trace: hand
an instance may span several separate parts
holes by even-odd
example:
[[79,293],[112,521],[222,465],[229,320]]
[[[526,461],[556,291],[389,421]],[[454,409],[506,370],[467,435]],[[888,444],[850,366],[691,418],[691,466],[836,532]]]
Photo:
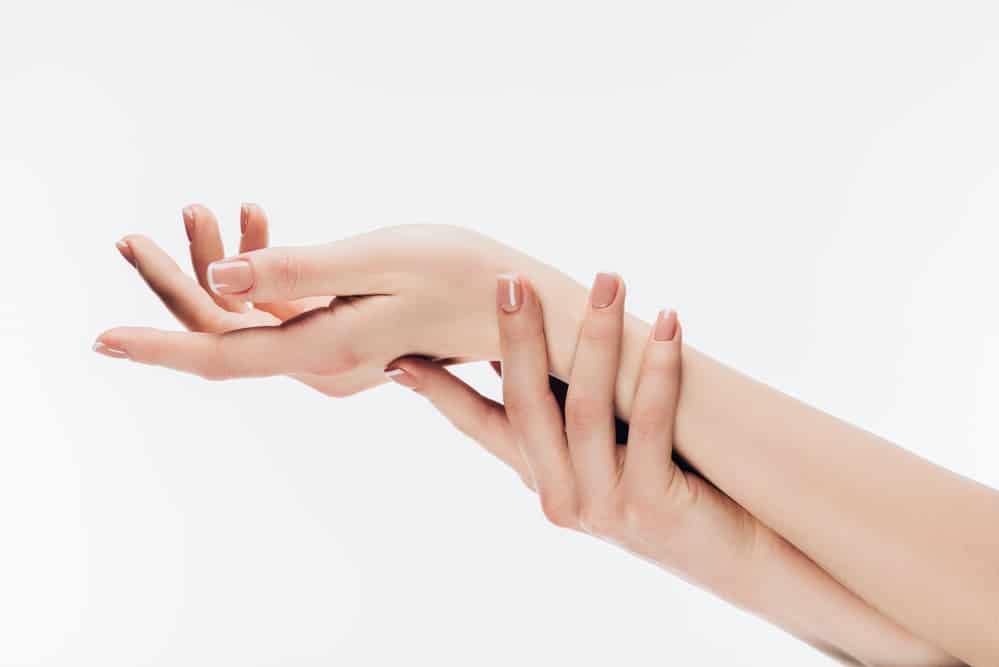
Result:
[[529,487],[538,492],[543,512],[553,524],[592,534],[731,596],[740,571],[722,567],[733,560],[747,562],[761,532],[758,521],[697,474],[680,469],[672,460],[672,432],[679,390],[682,329],[674,312],[660,314],[645,345],[626,447],[616,444],[613,398],[624,319],[625,286],[617,276],[602,273],[596,278],[582,326],[568,385],[564,423],[558,402],[549,387],[547,348],[544,335],[542,309],[530,281],[516,276],[501,276],[497,288],[497,313],[503,361],[503,405],[486,398],[438,365],[421,359],[401,359],[390,365],[390,378],[425,395],[452,423],[514,469]]
[[556,525],[584,532],[615,544],[765,618],[848,664],[953,665],[953,661],[938,649],[904,630],[836,581],[801,552],[694,471],[681,468],[672,460],[674,427],[681,376],[682,329],[675,313],[660,313],[644,343],[625,448],[615,439],[614,396],[624,325],[625,286],[616,275],[599,274],[592,288],[571,367],[563,419],[558,398],[549,380],[543,309],[531,282],[518,276],[501,276],[497,284],[496,311],[502,350],[503,404],[488,399],[438,365],[423,359],[401,358],[390,365],[390,378],[426,396],[453,424],[515,470],[528,487],[538,492],[544,515]]
[[499,353],[493,313],[480,305],[492,289],[492,275],[512,268],[554,275],[554,271],[508,248],[467,230],[435,225],[419,225],[389,228],[331,244],[304,248],[267,249],[267,220],[260,206],[244,205],[241,217],[243,231],[239,257],[221,262],[223,249],[214,215],[201,205],[186,208],[185,217],[197,285],[151,240],[132,234],[117,246],[180,321],[194,333],[186,334],[135,328],[117,328],[100,335],[94,349],[107,355],[175,368],[213,379],[287,373],[327,394],[341,397],[384,382],[383,365],[402,354],[422,354],[432,358],[495,358]]
[[[190,247],[191,260],[197,282],[188,277],[169,256],[151,240],[141,235],[129,235],[119,241],[116,245],[123,258],[131,264],[179,321],[191,331],[207,333],[222,333],[258,326],[274,326],[298,316],[311,309],[328,305],[332,297],[312,297],[286,302],[249,304],[242,299],[218,295],[210,289],[207,273],[208,266],[225,255],[217,221],[211,211],[197,204],[184,208],[183,220]],[[241,235],[240,252],[249,252],[266,247],[268,240],[268,220],[262,208],[254,204],[243,204],[240,214]],[[306,374],[291,374],[294,378],[328,395],[345,394],[343,378],[330,378]],[[124,335],[119,342],[109,344],[100,339],[94,346],[94,350],[111,357],[129,357],[123,346],[129,338]]]

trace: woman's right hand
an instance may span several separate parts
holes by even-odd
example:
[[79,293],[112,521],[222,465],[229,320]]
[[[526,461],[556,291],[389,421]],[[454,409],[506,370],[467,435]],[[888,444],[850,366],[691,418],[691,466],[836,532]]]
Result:
[[598,274],[586,307],[570,374],[563,418],[557,398],[550,388],[542,307],[529,280],[514,276],[499,276],[495,305],[502,350],[503,404],[488,399],[437,364],[422,359],[400,359],[389,365],[391,379],[424,395],[454,425],[516,471],[528,487],[537,492],[544,515],[555,525],[587,533],[635,554],[773,622],[813,645],[853,664],[938,665],[955,664],[950,657],[873,609],[759,520],[695,472],[678,467],[672,458],[674,425],[681,384],[682,331],[675,313],[661,312],[645,342],[625,446],[616,439],[613,402],[624,326],[625,284],[614,274]]

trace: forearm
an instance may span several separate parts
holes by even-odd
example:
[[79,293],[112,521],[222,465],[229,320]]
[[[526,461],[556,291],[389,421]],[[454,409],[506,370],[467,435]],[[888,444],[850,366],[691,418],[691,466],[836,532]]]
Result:
[[[677,448],[688,461],[736,501],[791,542],[840,581],[904,627],[972,663],[992,663],[999,655],[999,494],[931,464],[910,453],[750,379],[687,346],[683,358],[683,385],[677,419]],[[585,289],[549,267],[535,267],[545,308],[555,314],[548,331],[552,371],[563,379],[568,376]],[[616,399],[618,413],[627,421],[647,324],[631,317],[627,325]]]
[[929,642],[915,636],[875,609],[836,580],[799,550],[773,531],[764,527],[760,540],[747,566],[751,575],[744,590],[736,589],[737,593],[732,600],[816,648],[847,664],[909,666],[950,666],[962,664]]

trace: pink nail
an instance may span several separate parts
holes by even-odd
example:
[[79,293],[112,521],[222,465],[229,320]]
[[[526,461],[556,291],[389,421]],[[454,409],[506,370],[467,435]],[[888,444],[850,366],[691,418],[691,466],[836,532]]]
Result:
[[109,346],[100,341],[96,341],[92,347],[93,351],[106,356],[114,358],[120,358],[129,359],[128,353],[123,350]]
[[133,267],[137,267],[135,258],[130,246],[124,239],[117,241],[116,243],[116,247],[125,260],[129,262]]
[[676,312],[672,310],[663,310],[659,312],[654,328],[653,338],[657,341],[672,341],[675,337],[678,321]]
[[511,313],[516,312],[520,307],[522,303],[522,289],[520,281],[516,275],[512,274],[502,274],[497,277],[497,304],[504,312]]
[[246,260],[236,259],[234,260],[222,260],[210,263],[207,269],[207,277],[211,290],[218,294],[238,294],[248,291],[253,285],[254,279],[252,265]]
[[193,236],[195,221],[195,213],[193,205],[185,207],[182,211],[182,215],[185,227],[185,231],[189,242],[193,242]]
[[413,389],[416,385],[416,379],[408,372],[401,368],[389,368],[384,371],[386,378],[396,383]]
[[593,307],[598,309],[607,307],[614,302],[618,290],[619,278],[616,274],[606,273],[598,273],[595,278],[591,291],[590,300]]

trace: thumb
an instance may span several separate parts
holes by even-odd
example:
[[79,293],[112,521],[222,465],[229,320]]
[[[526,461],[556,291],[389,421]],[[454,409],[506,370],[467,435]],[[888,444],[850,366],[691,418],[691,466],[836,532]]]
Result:
[[248,301],[265,303],[291,300],[312,296],[359,295],[391,292],[391,287],[384,276],[391,274],[385,262],[388,254],[384,241],[359,236],[331,243],[311,246],[266,248],[243,253],[237,256],[213,262],[207,268],[207,279],[211,290],[220,295],[236,295]]

